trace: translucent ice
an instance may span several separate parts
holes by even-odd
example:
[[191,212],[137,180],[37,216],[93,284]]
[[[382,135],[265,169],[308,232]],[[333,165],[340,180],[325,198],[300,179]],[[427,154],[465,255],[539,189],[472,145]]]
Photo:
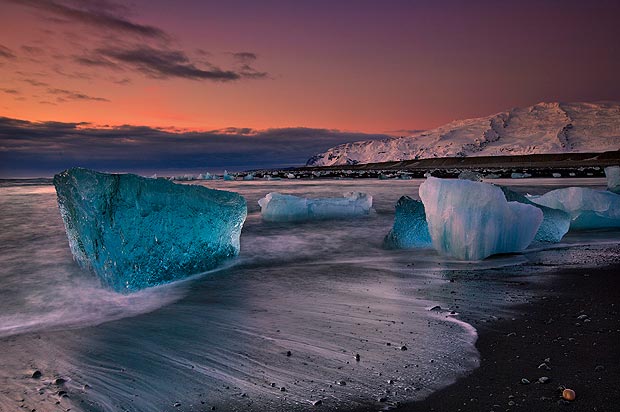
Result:
[[430,234],[434,248],[443,254],[464,260],[479,260],[494,254],[522,251],[531,243],[543,219],[543,213],[537,207],[516,202],[508,202],[500,188],[490,184],[465,180],[452,180],[429,177],[420,187],[419,191],[425,210]]
[[501,187],[502,190],[506,198],[509,202],[517,202],[532,205],[539,208],[543,213],[543,220],[533,240],[541,242],[551,242],[555,243],[560,241],[564,235],[568,232],[571,220],[571,216],[567,213],[563,211],[534,203],[524,196],[505,187]]
[[163,179],[148,179],[129,174],[120,175],[100,173],[84,169],[74,168],[53,176],[59,205],[74,258],[83,267],[93,270],[106,285],[120,292],[132,291],[168,282],[213,268],[227,258],[238,254],[240,232],[247,213],[245,198],[235,193],[210,189],[193,185],[178,185]]
[[396,204],[396,213],[393,227],[384,240],[385,246],[389,248],[406,248],[427,247],[431,247],[431,240],[426,219],[424,206],[422,202],[411,198],[407,196],[402,196]]
[[607,191],[597,191],[592,189],[580,187],[568,187],[570,188],[557,189],[538,197],[529,198],[535,203],[567,212],[571,217],[570,229],[575,229],[579,230],[604,228],[613,227],[620,227],[620,195]]
[[311,199],[273,192],[268,194],[263,198],[258,201],[261,208],[262,218],[266,221],[274,221],[285,222],[342,218],[362,216],[370,214],[372,210],[372,196],[358,192],[345,193],[343,198],[323,198]]
[[607,179],[607,186],[609,191],[619,194],[620,192],[620,166],[609,166],[604,169],[605,174]]

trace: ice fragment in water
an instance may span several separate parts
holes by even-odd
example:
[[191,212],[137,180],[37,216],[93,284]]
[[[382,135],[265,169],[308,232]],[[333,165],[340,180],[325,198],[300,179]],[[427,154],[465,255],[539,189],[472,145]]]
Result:
[[607,190],[620,195],[620,166],[609,166],[604,169],[605,174],[607,179]]
[[372,196],[365,193],[355,192],[345,193],[343,198],[321,198],[311,199],[273,192],[268,194],[263,198],[258,201],[261,208],[262,218],[266,221],[288,222],[312,220],[333,219],[355,217],[368,215],[373,211],[372,206]]
[[535,236],[534,241],[543,242],[550,242],[555,243],[559,242],[569,229],[571,220],[571,216],[564,211],[537,204],[529,200],[528,198],[505,187],[500,187],[509,202],[517,202],[532,205],[540,209],[543,213],[543,220]]
[[607,191],[599,191],[587,188],[579,187],[570,187],[551,191],[541,196],[535,197],[530,197],[530,200],[540,205],[562,210],[570,214],[571,218],[570,229],[575,230],[596,229],[603,228],[620,227],[620,195]]
[[419,192],[424,206],[430,234],[434,248],[440,253],[463,260],[479,260],[498,253],[506,253],[522,251],[531,243],[543,219],[543,212],[535,206],[514,202],[508,202],[500,188],[490,184],[465,180],[452,180],[429,177],[420,187]]
[[431,240],[428,228],[424,206],[422,202],[403,195],[396,204],[396,213],[393,227],[384,240],[385,246],[389,248],[406,248],[427,247],[431,247]]
[[149,179],[130,174],[106,174],[75,167],[54,176],[59,206],[74,258],[83,267],[93,270],[105,284],[117,291],[131,291],[168,282],[214,268],[227,258],[237,255],[239,251],[239,235],[247,213],[245,198],[235,193],[210,189],[200,186],[175,184],[163,179]]

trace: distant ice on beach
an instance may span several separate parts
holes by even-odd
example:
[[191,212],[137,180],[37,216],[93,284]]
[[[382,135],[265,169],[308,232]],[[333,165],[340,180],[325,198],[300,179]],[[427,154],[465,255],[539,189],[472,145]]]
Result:
[[82,267],[93,270],[106,285],[119,292],[128,292],[172,281],[217,267],[224,259],[237,255],[240,247],[240,234],[247,212],[245,199],[236,193],[210,189],[195,185],[178,185],[163,179],[149,179],[130,174],[114,175],[76,168],[60,173],[53,178],[58,197],[58,203],[74,258]]
[[343,198],[307,198],[273,192],[260,199],[258,202],[261,208],[262,220],[274,222],[296,222],[300,221],[334,219],[366,216],[372,213],[372,196],[365,193],[357,192],[351,192],[345,193]]
[[607,191],[600,191],[582,187],[569,187],[551,191],[541,196],[533,196],[529,199],[535,203],[556,209],[562,210],[570,214],[571,218],[570,229],[582,230],[620,227],[620,195]]
[[480,260],[495,254],[523,251],[533,240],[543,219],[543,212],[535,206],[517,202],[508,202],[500,188],[490,184],[465,180],[452,180],[430,177],[420,185],[419,193],[425,208],[427,222],[433,246],[439,253],[463,260]]

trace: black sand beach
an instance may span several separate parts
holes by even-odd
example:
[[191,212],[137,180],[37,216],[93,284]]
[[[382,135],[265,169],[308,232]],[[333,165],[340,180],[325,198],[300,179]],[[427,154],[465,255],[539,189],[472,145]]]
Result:
[[[620,287],[618,283],[620,264],[616,263],[607,267],[582,269],[569,269],[542,275],[553,277],[547,285],[523,282],[518,286],[539,296],[536,301],[517,307],[521,314],[515,318],[488,322],[463,317],[477,328],[479,337],[476,345],[481,355],[481,365],[468,376],[422,401],[400,407],[399,411],[510,411],[514,410],[547,411],[565,410],[580,411],[616,411],[620,400],[620,322]],[[562,387],[573,389],[577,398],[572,402],[562,400]],[[538,380],[544,377],[548,378],[544,384]]]

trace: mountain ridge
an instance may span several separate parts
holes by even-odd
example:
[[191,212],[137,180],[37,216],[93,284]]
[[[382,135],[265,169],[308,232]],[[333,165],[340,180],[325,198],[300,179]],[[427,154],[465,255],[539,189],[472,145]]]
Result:
[[525,108],[515,108],[488,116],[454,121],[433,129],[414,134],[410,136],[389,138],[381,140],[352,142],[336,146],[314,156],[307,161],[307,166],[323,166],[348,165],[433,158],[454,157],[495,156],[562,153],[604,152],[620,149],[620,102],[582,102],[576,103],[542,102]]

